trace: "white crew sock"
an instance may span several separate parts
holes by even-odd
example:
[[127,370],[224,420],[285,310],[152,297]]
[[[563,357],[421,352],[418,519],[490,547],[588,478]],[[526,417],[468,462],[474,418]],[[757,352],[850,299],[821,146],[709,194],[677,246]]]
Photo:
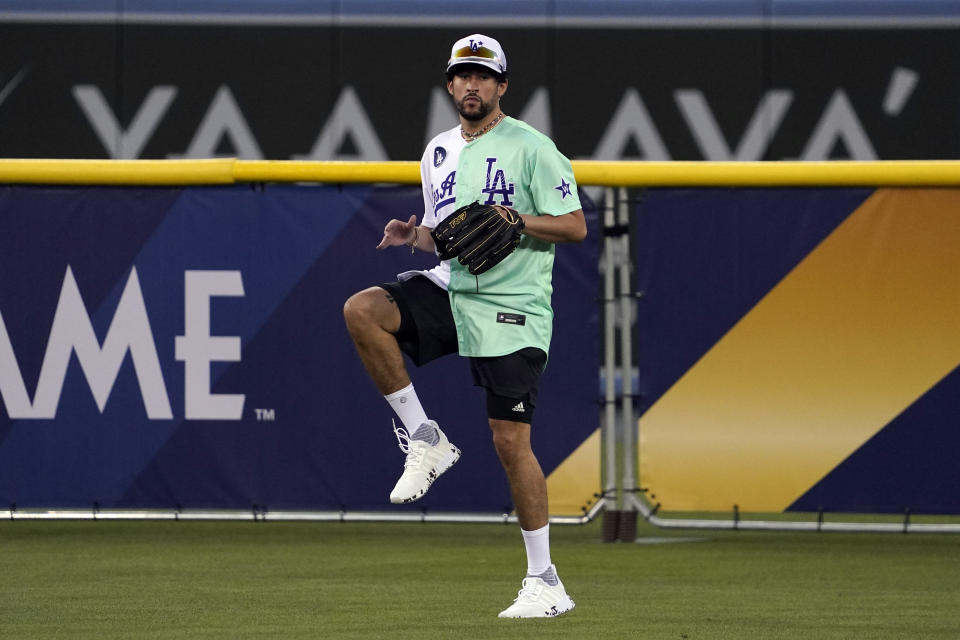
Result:
[[403,424],[409,434],[413,434],[419,426],[428,420],[415,391],[412,382],[405,387],[384,397]]
[[525,544],[528,564],[527,576],[539,576],[549,570],[551,566],[549,535],[549,523],[542,528],[532,531],[521,530]]

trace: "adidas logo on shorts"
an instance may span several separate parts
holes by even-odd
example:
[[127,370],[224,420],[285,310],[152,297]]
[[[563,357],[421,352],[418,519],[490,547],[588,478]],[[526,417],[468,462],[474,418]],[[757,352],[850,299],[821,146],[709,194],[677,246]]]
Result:
[[514,412],[518,412],[522,413],[525,412],[525,408],[523,402],[521,401],[511,409]]

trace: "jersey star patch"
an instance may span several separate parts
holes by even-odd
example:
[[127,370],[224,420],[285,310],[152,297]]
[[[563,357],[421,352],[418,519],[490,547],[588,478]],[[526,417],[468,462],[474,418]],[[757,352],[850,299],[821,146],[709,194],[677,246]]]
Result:
[[561,199],[565,199],[568,195],[572,195],[571,192],[571,184],[567,182],[562,178],[560,185],[553,188],[561,192]]

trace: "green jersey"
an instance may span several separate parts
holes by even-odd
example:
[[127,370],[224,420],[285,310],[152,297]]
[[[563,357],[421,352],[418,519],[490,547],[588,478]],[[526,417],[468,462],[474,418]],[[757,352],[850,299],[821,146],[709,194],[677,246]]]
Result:
[[[454,259],[450,261],[451,272],[448,290],[458,336],[460,354],[464,356],[502,356],[526,347],[536,347],[548,354],[552,330],[552,274],[555,246],[551,243],[524,235],[516,251],[494,268],[477,276],[472,275]],[[524,214],[540,215],[563,215],[581,208],[571,165],[550,139],[522,121],[507,117],[501,123],[460,150],[456,173],[455,208],[477,201],[488,204],[502,204]]]

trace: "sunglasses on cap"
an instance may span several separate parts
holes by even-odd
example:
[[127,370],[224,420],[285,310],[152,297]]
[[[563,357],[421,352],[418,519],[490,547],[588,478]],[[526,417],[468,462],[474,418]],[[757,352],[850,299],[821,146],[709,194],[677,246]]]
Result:
[[475,48],[468,45],[453,52],[451,57],[451,61],[464,58],[475,58],[479,57],[493,60],[500,64],[500,60],[498,54],[494,51],[486,47],[482,46]]

